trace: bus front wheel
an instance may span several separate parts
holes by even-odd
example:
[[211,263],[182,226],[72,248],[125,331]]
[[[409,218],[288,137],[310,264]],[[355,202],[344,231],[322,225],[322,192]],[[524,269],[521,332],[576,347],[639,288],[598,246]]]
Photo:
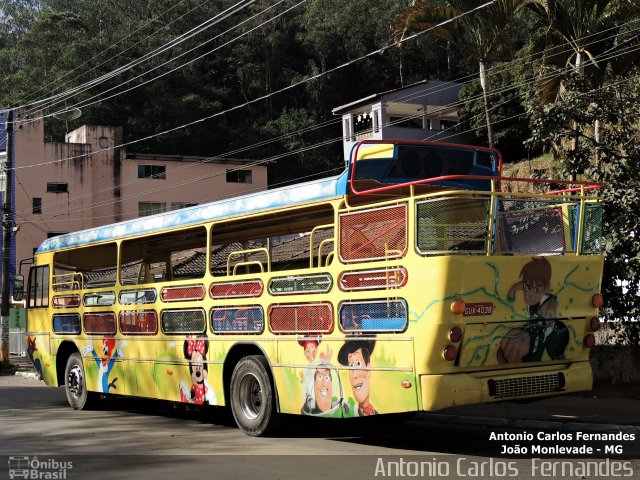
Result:
[[245,433],[252,436],[261,436],[274,429],[276,421],[276,415],[274,397],[274,391],[268,371],[269,367],[267,360],[263,356],[256,355],[245,357],[236,365],[232,374],[230,388],[230,402],[233,415],[236,422],[240,429]]
[[65,370],[65,389],[68,402],[76,410],[88,409],[95,400],[96,394],[87,390],[84,370],[81,355],[76,352],[68,358]]

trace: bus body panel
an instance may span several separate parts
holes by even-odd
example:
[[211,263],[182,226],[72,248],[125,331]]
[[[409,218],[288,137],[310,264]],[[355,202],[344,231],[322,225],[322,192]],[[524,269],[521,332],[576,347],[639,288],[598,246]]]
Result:
[[[520,282],[523,267],[532,262],[532,257],[452,257],[423,258],[410,273],[406,296],[409,300],[411,333],[416,337],[425,338],[424,348],[417,352],[416,364],[417,374],[458,373],[462,370],[477,371],[499,368],[513,368],[541,364],[588,360],[589,350],[584,348],[583,341],[589,321],[599,313],[592,303],[592,296],[599,292],[603,261],[601,256],[550,256],[538,261],[548,262],[551,270],[551,280],[548,290],[541,293],[553,299],[555,306],[550,319],[533,312],[532,305],[527,304],[523,290],[518,290],[510,299],[509,292],[513,285]],[[455,325],[462,330],[462,340],[457,344],[460,354],[454,363],[443,359],[442,352],[449,343],[448,334]],[[519,341],[530,344],[516,362],[517,355],[503,355],[509,348],[509,341]],[[459,299],[464,301],[464,312],[457,314],[451,311],[452,303]]]
[[[327,417],[353,417],[370,415],[374,413],[394,413],[418,410],[417,384],[413,366],[414,356],[412,339],[401,335],[394,337],[386,335],[370,336],[324,336],[284,340],[278,340],[278,364],[274,365],[274,375],[280,399],[280,412]],[[312,347],[315,357],[307,353]],[[318,345],[308,345],[309,341]]]
[[[592,371],[590,362],[579,362],[548,369],[525,369],[494,371],[485,376],[465,374],[425,375],[420,376],[420,385],[423,400],[422,409],[426,411],[438,410],[456,406],[508,400],[523,398],[534,398],[590,390],[592,386]],[[490,382],[501,382],[508,387],[497,394],[491,394]],[[564,382],[561,386],[557,384],[555,379],[561,374]]]

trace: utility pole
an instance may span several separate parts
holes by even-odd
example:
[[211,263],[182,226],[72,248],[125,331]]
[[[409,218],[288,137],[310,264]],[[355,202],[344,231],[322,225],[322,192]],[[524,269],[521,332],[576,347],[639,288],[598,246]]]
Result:
[[7,117],[6,130],[6,157],[3,169],[5,177],[4,201],[2,215],[3,238],[2,247],[2,292],[0,308],[0,361],[4,362],[8,362],[10,357],[9,352],[9,320],[10,310],[9,299],[10,293],[9,289],[11,264],[10,266],[11,241],[13,233],[12,188],[13,154],[13,109],[9,109]]

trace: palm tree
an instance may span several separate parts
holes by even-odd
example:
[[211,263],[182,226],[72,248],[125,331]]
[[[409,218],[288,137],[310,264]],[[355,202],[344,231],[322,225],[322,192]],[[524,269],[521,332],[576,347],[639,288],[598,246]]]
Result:
[[[638,41],[637,24],[627,29],[633,33],[624,39],[625,25],[636,19],[636,24],[640,16],[640,2],[636,0],[534,0],[530,7],[548,27],[545,49],[553,55],[545,55],[541,68],[560,68],[571,64],[575,73],[594,88],[600,87],[606,81],[609,71],[620,74],[638,64],[640,58],[635,47]],[[565,90],[561,75],[546,80],[538,86],[539,99],[542,104],[559,99]],[[597,119],[594,125],[595,142],[599,142],[601,126]],[[572,149],[577,148],[579,133],[574,121],[575,134]],[[569,54],[555,55],[559,51],[566,50],[569,45]],[[591,66],[588,77],[584,76],[585,66]]]
[[489,146],[493,147],[494,139],[488,90],[487,63],[490,55],[497,47],[504,47],[510,51],[510,44],[506,29],[516,13],[533,0],[496,0],[485,6],[486,0],[416,0],[414,4],[398,12],[394,35],[401,40],[407,33],[433,29],[432,33],[452,43],[456,44],[478,62],[480,81],[483,93]]

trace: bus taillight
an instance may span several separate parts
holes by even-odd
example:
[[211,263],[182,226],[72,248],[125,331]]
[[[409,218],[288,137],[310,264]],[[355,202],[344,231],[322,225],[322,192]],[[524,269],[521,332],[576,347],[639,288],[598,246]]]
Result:
[[457,314],[463,314],[465,311],[465,307],[466,307],[465,303],[462,299],[458,298],[451,303],[450,308],[452,313]]
[[455,346],[451,345],[447,345],[443,350],[442,355],[445,360],[449,361],[453,361],[457,358],[458,350]]
[[593,334],[589,334],[585,336],[584,340],[584,344],[586,348],[592,348],[594,347],[596,342],[595,337]]
[[448,337],[449,340],[454,343],[459,343],[462,338],[462,331],[460,327],[456,326],[453,326],[449,332]]
[[604,304],[604,298],[602,294],[598,293],[597,293],[592,296],[592,305],[597,308],[601,308]]
[[597,331],[601,328],[601,324],[599,318],[597,317],[592,317],[590,321],[590,329],[595,332],[596,331]]

